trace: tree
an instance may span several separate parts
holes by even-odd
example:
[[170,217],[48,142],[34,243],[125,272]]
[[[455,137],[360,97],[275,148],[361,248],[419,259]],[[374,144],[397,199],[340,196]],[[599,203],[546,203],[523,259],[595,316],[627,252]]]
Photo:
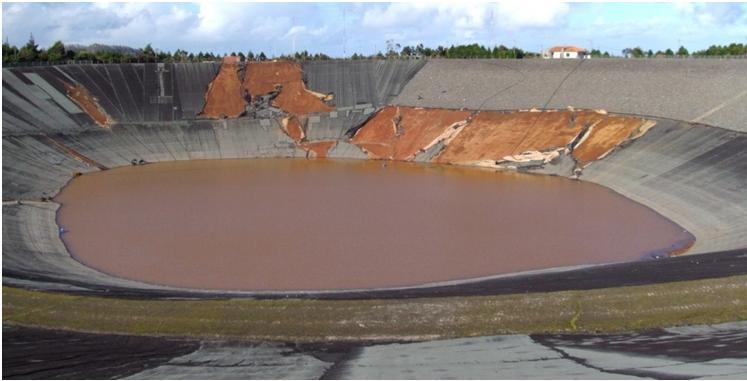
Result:
[[138,60],[144,62],[155,62],[156,60],[156,54],[150,43],[149,43],[142,49],[138,57]]
[[17,58],[19,52],[17,46],[11,46],[7,41],[2,44],[2,60],[3,64],[14,63],[18,62],[18,56]]
[[678,50],[677,51],[677,55],[681,57],[685,57],[689,56],[689,52],[688,51],[684,46],[680,46]]
[[36,44],[32,33],[29,40],[26,45],[22,47],[19,51],[18,56],[18,62],[32,62],[38,59],[39,53],[38,45]]
[[238,55],[240,62],[244,62],[246,59],[246,57],[243,52],[239,52]]
[[260,52],[260,53],[258,57],[258,61],[266,61],[267,59],[267,57],[264,52]]
[[255,56],[253,52],[251,51],[249,51],[246,56],[247,61],[250,61],[255,60]]
[[66,58],[67,56],[65,48],[62,42],[58,40],[52,46],[47,49],[47,54],[49,61],[55,62],[60,61]]
[[401,48],[401,45],[398,43],[394,43],[396,42],[392,39],[386,41],[387,54],[386,52],[387,57],[396,57],[398,56],[398,52]]
[[664,53],[667,57],[671,57],[674,56],[674,52],[670,49],[668,47]]

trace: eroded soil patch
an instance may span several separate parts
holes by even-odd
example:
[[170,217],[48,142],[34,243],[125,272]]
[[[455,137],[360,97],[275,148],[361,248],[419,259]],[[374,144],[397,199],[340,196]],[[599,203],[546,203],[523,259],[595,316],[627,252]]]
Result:
[[225,57],[218,73],[214,80],[210,83],[205,97],[206,101],[201,116],[215,119],[224,118],[235,118],[243,114],[246,110],[246,102],[243,92],[240,75],[241,67],[238,57],[227,56]]
[[63,83],[68,97],[74,101],[79,107],[81,107],[92,120],[101,127],[108,128],[113,121],[111,118],[98,103],[98,102],[90,93],[86,88],[79,84],[74,85],[64,82]]
[[303,81],[303,74],[301,68],[297,63],[286,61],[278,61],[274,62],[249,62],[246,66],[246,72],[242,86],[249,95],[253,98],[276,91],[280,91],[273,100],[273,105],[288,113],[295,114],[303,114],[333,111],[332,107],[326,104],[324,100],[328,96],[310,91],[306,87]]

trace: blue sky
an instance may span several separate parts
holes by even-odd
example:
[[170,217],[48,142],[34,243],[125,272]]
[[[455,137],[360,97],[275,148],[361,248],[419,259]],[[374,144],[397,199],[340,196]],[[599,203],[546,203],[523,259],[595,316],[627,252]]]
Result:
[[747,3],[567,3],[539,1],[476,2],[378,3],[235,3],[206,2],[196,3],[2,3],[2,39],[21,46],[33,32],[38,44],[45,47],[59,39],[67,43],[101,43],[141,47],[148,43],[161,50],[211,51],[218,54],[250,50],[275,55],[306,49],[311,52],[322,52],[335,56],[356,52],[368,54],[385,49],[387,39],[403,45],[422,43],[429,46],[469,43],[515,45],[533,52],[555,44],[572,44],[619,54],[622,48],[636,46],[656,50],[683,45],[692,50],[702,49],[712,44],[747,43]]

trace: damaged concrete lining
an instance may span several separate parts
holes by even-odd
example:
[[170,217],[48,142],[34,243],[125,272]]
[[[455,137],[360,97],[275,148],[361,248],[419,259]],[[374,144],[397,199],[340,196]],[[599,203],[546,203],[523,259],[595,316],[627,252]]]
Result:
[[657,122],[652,120],[623,116],[610,116],[603,110],[561,110],[501,112],[433,109],[396,106],[386,106],[357,130],[351,140],[373,159],[403,160],[408,161],[438,145],[438,151],[431,153],[431,161],[438,163],[514,169],[531,166],[540,167],[553,162],[561,155],[569,155],[577,164],[572,173],[558,173],[565,176],[579,175],[584,167],[597,160],[601,159],[623,143],[627,143],[641,136]]
[[225,57],[218,73],[213,81],[211,82],[205,95],[205,104],[200,116],[216,119],[227,118],[235,118],[240,116],[245,112],[246,102],[244,97],[243,90],[240,85],[242,68],[239,64],[238,57]]
[[[681,91],[653,79],[665,70],[704,70],[729,84],[724,96],[743,91],[743,66],[734,62],[702,62],[652,63],[641,80],[630,76],[630,66],[644,63],[611,61],[586,65],[566,82],[549,107],[557,107],[559,115],[571,112],[564,108],[569,105],[589,107],[575,112],[570,133],[547,140],[541,128],[533,128],[513,140],[504,151],[487,151],[472,158],[456,150],[460,147],[479,153],[478,147],[465,144],[477,125],[508,117],[495,110],[529,109],[545,101],[544,86],[517,85],[517,91],[492,98],[480,112],[459,110],[468,94],[482,101],[484,79],[476,82],[477,75],[505,75],[501,68],[481,60],[462,62],[419,62],[417,67],[401,67],[410,74],[376,76],[377,70],[350,69],[359,77],[330,74],[339,63],[303,63],[301,67],[311,92],[335,93],[332,112],[310,113],[303,124],[304,140],[296,141],[282,129],[282,116],[198,121],[185,110],[201,111],[205,90],[218,71],[219,64],[165,64],[164,85],[168,90],[169,78],[176,78],[173,104],[158,104],[160,91],[156,68],[140,64],[106,65],[67,65],[59,67],[7,69],[21,81],[14,84],[3,81],[3,200],[36,200],[54,195],[74,174],[97,170],[96,166],[80,161],[44,138],[45,134],[108,169],[130,164],[132,158],[153,162],[176,160],[265,157],[313,157],[326,151],[330,157],[361,158],[370,157],[345,135],[377,117],[365,111],[394,101],[402,111],[415,106],[439,107],[472,115],[469,124],[460,115],[456,124],[445,122],[412,140],[406,116],[399,120],[399,132],[386,137],[384,154],[419,161],[476,159],[474,165],[484,160],[492,166],[512,166],[529,172],[560,174],[598,183],[648,206],[692,232],[698,240],[689,253],[703,253],[747,247],[743,232],[747,230],[747,183],[747,152],[741,119],[745,109],[734,105],[720,109],[702,121],[731,129],[677,121],[690,119],[688,110],[713,109],[699,104],[704,96],[657,97],[662,102],[652,102],[647,93],[632,91],[637,86],[664,86],[651,94]],[[73,80],[87,90],[113,122],[106,130],[85,113],[67,113],[75,109],[41,97],[44,83],[34,76],[34,83],[24,73],[34,73],[61,94],[68,94],[59,79]],[[40,273],[33,263],[25,264],[17,247],[26,247],[26,253],[51,238],[4,236],[4,258],[18,255],[13,270],[3,272],[21,280],[26,272]],[[527,60],[506,65],[521,65],[520,71],[549,80],[564,67]],[[593,108],[610,109],[607,128],[591,123],[584,134],[577,129],[584,112],[591,118],[599,118]],[[685,88],[704,88],[708,99],[719,99],[699,77],[680,76]],[[628,84],[594,88],[604,73],[626,80]],[[41,271],[64,283],[67,264]],[[356,82],[348,93],[334,90],[345,86],[340,77]],[[65,124],[53,123],[50,114],[67,116]],[[471,85],[464,88],[450,84],[456,77]],[[503,134],[503,125],[496,122],[490,133]],[[444,74],[443,69],[456,63],[460,68]],[[376,67],[387,68],[390,62],[374,62]],[[638,102],[628,103],[633,93],[641,97]],[[588,82],[580,83],[578,77],[588,73]],[[182,86],[191,79],[195,84],[189,88]],[[563,131],[561,122],[552,128]],[[655,121],[653,128],[643,120]],[[126,85],[114,79],[125,78]]]

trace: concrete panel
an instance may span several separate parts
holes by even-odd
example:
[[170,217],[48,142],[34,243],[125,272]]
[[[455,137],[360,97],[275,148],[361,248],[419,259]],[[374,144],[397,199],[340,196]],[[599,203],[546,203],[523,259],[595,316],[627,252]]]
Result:
[[538,108],[564,108],[570,106],[578,108],[601,108],[611,111],[664,117],[688,121],[695,119],[726,103],[727,107],[717,110],[708,116],[707,121],[718,122],[717,126],[747,132],[747,126],[744,122],[747,108],[735,108],[735,104],[744,104],[744,93],[747,88],[747,60],[696,59],[684,60],[628,60],[624,59],[572,60],[450,60],[430,60],[408,83],[393,103],[414,106],[498,110]]

